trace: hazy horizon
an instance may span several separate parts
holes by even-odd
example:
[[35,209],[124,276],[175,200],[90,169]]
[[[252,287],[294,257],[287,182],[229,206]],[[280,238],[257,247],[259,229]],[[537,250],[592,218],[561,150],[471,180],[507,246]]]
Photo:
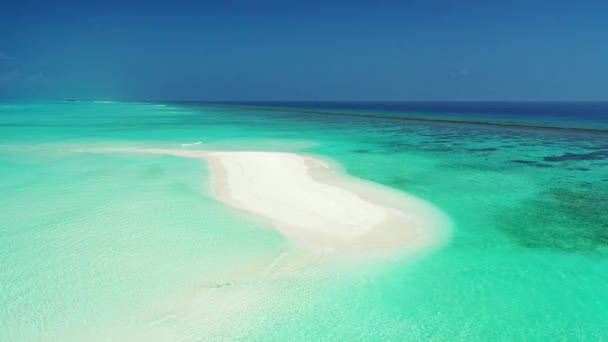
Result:
[[608,2],[590,1],[583,7],[563,0],[534,2],[518,1],[503,3],[472,1],[464,5],[455,1],[368,2],[360,1],[345,3],[316,1],[293,3],[271,1],[216,3],[183,1],[167,4],[160,1],[149,1],[144,6],[113,1],[95,4],[64,0],[50,4],[33,1],[8,1],[0,14],[0,100],[99,99],[122,100],[269,101],[277,100],[310,101],[362,100],[371,101],[608,101],[608,46],[604,43],[608,25],[603,15],[608,11]]

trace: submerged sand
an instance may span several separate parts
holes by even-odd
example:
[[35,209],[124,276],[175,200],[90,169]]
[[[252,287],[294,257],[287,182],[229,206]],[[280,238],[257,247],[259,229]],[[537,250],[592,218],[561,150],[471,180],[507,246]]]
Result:
[[[172,341],[178,339],[237,339],[267,322],[259,317],[284,314],[285,310],[294,306],[303,307],[315,301],[308,300],[317,282],[323,282],[327,273],[355,269],[359,272],[379,260],[392,260],[406,254],[429,251],[445,242],[449,231],[449,220],[441,211],[429,203],[405,193],[348,175],[337,162],[322,157],[296,153],[236,151],[226,152],[179,149],[112,148],[108,149],[86,149],[87,152],[152,154],[199,159],[205,162],[209,169],[211,197],[255,219],[265,220],[297,247],[243,260],[243,264],[218,273],[206,275],[200,284],[162,300],[115,331],[109,332],[110,337],[103,340]],[[289,280],[291,292],[281,292],[283,278]]]
[[329,160],[302,154],[278,152],[217,152],[184,150],[131,148],[127,149],[107,149],[102,151],[170,155],[180,157],[202,159],[208,163],[211,176],[212,196],[225,204],[270,221],[277,230],[295,243],[311,248],[321,248],[325,250],[415,250],[439,244],[445,238],[448,219],[441,211],[429,203],[404,193],[347,175],[337,164]]

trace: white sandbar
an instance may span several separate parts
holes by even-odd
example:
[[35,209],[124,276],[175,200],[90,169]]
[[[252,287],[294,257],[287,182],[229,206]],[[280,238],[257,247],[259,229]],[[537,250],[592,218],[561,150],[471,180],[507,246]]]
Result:
[[439,244],[445,238],[449,221],[442,212],[427,202],[401,192],[347,175],[334,162],[302,154],[275,152],[219,152],[159,149],[139,149],[106,149],[105,152],[117,152],[159,154],[201,159],[208,163],[211,175],[212,196],[228,205],[270,221],[279,232],[295,242],[308,246],[334,249],[359,249],[382,248],[417,249]]

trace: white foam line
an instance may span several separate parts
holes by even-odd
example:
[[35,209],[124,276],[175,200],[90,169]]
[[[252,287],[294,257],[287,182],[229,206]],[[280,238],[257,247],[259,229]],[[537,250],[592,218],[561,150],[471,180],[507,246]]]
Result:
[[179,146],[185,147],[192,146],[200,145],[203,143],[200,141],[192,143],[184,143]]

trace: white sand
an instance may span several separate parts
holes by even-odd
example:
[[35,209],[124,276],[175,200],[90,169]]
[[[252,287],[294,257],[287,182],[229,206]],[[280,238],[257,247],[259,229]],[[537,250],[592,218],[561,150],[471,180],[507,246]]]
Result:
[[341,171],[339,166],[330,161],[301,154],[274,152],[212,152],[187,150],[139,149],[107,149],[103,151],[171,155],[181,157],[202,159],[208,162],[211,173],[212,196],[231,206],[270,221],[278,231],[296,243],[311,247],[320,247],[327,250],[348,249],[406,249],[413,250],[438,244],[445,236],[448,220],[442,212],[427,202],[397,191],[369,182],[349,176]]

